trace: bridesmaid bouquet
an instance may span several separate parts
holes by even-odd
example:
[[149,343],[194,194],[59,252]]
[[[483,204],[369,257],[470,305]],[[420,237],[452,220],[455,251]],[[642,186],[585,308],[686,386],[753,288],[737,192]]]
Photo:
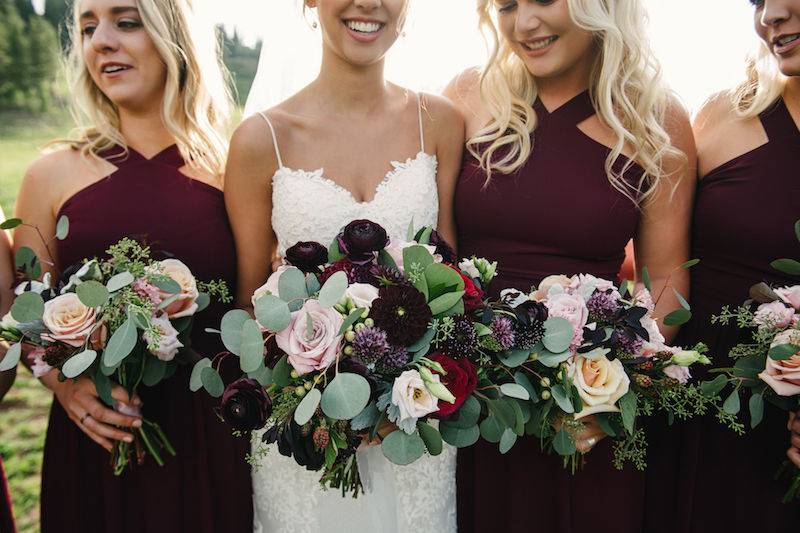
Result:
[[[621,470],[628,460],[641,470],[646,466],[646,438],[641,419],[658,411],[665,412],[670,422],[704,413],[717,400],[713,394],[707,394],[698,386],[688,384],[692,365],[709,364],[703,344],[688,350],[666,345],[653,316],[654,306],[645,269],[645,287],[635,292],[633,282],[623,282],[620,288],[609,281],[588,275],[546,277],[529,295],[513,290],[503,290],[499,301],[491,302],[480,316],[479,346],[483,354],[480,364],[486,369],[487,383],[512,396],[514,386],[518,399],[517,404],[491,409],[488,417],[481,422],[480,431],[485,440],[499,443],[500,451],[505,453],[522,433],[539,437],[546,448],[555,450],[575,472],[580,460],[574,436],[583,429],[582,419],[592,414],[606,434],[616,440],[614,465]],[[665,317],[665,325],[676,325],[688,320],[690,313],[685,300],[680,298],[683,308]]]
[[[736,344],[729,354],[736,361],[733,368],[716,370],[722,372],[710,385],[721,391],[729,385],[733,387],[724,404],[724,410],[734,416],[741,411],[740,390],[749,388],[751,393],[748,403],[751,427],[755,428],[763,419],[765,401],[788,411],[797,411],[800,407],[800,285],[773,288],[763,282],[751,287],[750,293],[751,299],[734,309],[725,306],[720,315],[712,318],[713,322],[726,325],[735,323],[738,327],[750,333],[752,342]],[[800,498],[800,469],[787,461],[779,473],[779,477],[787,477],[791,480],[789,488],[783,499],[784,503]],[[773,268],[791,276],[800,276],[800,262],[790,259],[780,259],[772,263]],[[800,241],[800,220],[795,227],[797,236]],[[759,303],[758,307],[753,311],[754,303]]]
[[[380,439],[382,452],[390,462],[407,466],[427,453],[434,456],[442,453],[443,441],[458,446],[472,445],[479,437],[480,405],[474,396],[479,370],[471,360],[477,350],[476,324],[464,314],[481,306],[483,294],[478,281],[459,271],[453,250],[430,228],[408,232],[407,241],[390,242],[384,228],[365,219],[348,223],[328,249],[316,242],[300,242],[286,251],[286,261],[252,297],[256,320],[242,310],[231,311],[223,318],[220,334],[229,352],[198,362],[192,374],[191,388],[222,397],[220,414],[235,429],[245,433],[267,427],[262,441],[277,444],[279,452],[311,471],[321,471],[320,484],[357,497],[364,490],[355,452],[360,445]],[[217,370],[222,358],[236,355],[245,376],[225,387]],[[479,260],[487,281],[493,266]]]
[[[175,259],[156,261],[150,258],[150,249],[127,237],[109,248],[107,260],[88,259],[65,270],[56,282],[48,273],[39,281],[42,264],[30,248],[21,248],[16,255],[16,266],[26,280],[17,286],[15,299],[9,313],[0,323],[0,338],[13,344],[2,362],[0,371],[17,366],[24,348],[37,378],[56,368],[61,381],[85,376],[92,380],[102,401],[115,410],[132,416],[142,416],[138,410],[116,403],[111,394],[113,384],[119,384],[133,397],[140,386],[154,386],[174,373],[177,366],[176,355],[188,342],[193,316],[209,305],[212,294],[229,301],[227,290],[223,282],[198,283],[186,265]],[[111,462],[115,475],[121,475],[134,459],[140,465],[148,453],[159,465],[163,465],[162,453],[175,455],[175,451],[158,424],[142,417],[142,427],[135,430],[133,443],[115,441]],[[68,235],[69,220],[63,216],[58,222],[56,238],[62,240]],[[23,224],[20,219],[10,219],[1,228],[8,229]]]

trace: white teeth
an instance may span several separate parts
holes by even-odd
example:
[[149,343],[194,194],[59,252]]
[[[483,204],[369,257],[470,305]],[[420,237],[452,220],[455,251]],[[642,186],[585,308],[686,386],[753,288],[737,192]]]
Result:
[[103,70],[104,73],[110,73],[117,72],[123,70],[127,70],[128,67],[124,67],[119,65],[112,65],[105,67]]
[[381,30],[382,24],[374,22],[350,21],[346,21],[347,27],[355,31],[362,33],[373,33]]
[[528,49],[533,51],[545,48],[546,47],[557,39],[556,35],[546,39],[532,43],[525,43],[525,45]]
[[788,36],[784,38],[779,40],[778,43],[779,45],[784,46],[796,40],[800,39],[800,34],[797,34],[792,36]]

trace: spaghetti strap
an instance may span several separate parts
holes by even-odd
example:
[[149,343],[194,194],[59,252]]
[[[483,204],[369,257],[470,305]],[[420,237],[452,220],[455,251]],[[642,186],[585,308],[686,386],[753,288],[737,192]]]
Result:
[[425,152],[424,133],[423,123],[422,104],[422,98],[421,93],[417,92],[418,108],[418,112],[419,124],[420,136],[421,152]]
[[283,168],[284,167],[281,155],[277,141],[275,130],[270,120],[267,116],[265,112],[257,112],[266,122],[270,130],[277,159],[278,160],[279,168]]

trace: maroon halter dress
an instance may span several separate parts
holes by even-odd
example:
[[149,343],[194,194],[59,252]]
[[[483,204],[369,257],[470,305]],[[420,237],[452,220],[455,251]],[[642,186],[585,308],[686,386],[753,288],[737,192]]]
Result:
[[[499,262],[499,275],[492,283],[492,296],[509,287],[526,290],[548,275],[587,273],[614,281],[625,257],[625,246],[635,233],[641,216],[635,204],[610,185],[604,167],[610,149],[583,134],[576,126],[596,113],[588,93],[582,93],[551,113],[539,102],[534,106],[540,121],[534,133],[534,150],[526,164],[514,175],[494,175],[487,189],[483,189],[486,175],[468,154],[457,188],[455,204],[460,256],[482,256]],[[542,452],[538,439],[530,437],[518,442],[510,452],[502,456],[496,446],[483,442],[458,452],[458,531],[483,533],[487,531],[569,533],[620,533],[640,531],[643,518],[644,475],[630,466],[619,472],[612,465],[611,439],[602,440],[586,457],[586,465],[574,476],[566,470],[560,457]],[[635,165],[626,170],[625,179],[634,184],[643,170]]]
[[[140,389],[144,415],[160,424],[177,451],[177,457],[167,457],[165,467],[160,467],[151,459],[118,477],[113,476],[108,453],[82,432],[69,418],[57,400],[53,402],[45,445],[41,497],[41,529],[43,533],[68,531],[133,533],[218,532],[252,532],[252,498],[250,468],[244,458],[250,447],[247,439],[233,437],[228,426],[219,420],[212,409],[219,403],[204,393],[192,393],[188,387],[189,367],[184,365],[170,378],[153,387]],[[81,190],[66,202],[59,213],[70,217],[70,233],[64,241],[58,241],[58,263],[63,267],[92,256],[102,256],[108,246],[127,236],[150,245],[155,254],[166,253],[184,262],[199,280],[224,279],[234,294],[236,274],[235,249],[221,190],[192,179],[178,171],[185,164],[174,144],[149,160],[131,149],[127,158],[119,159],[119,148],[102,155],[118,168],[113,174]],[[225,307],[216,303],[199,315],[193,327],[192,348],[209,357],[222,350],[217,336],[203,332],[206,327],[218,327]]]
[[[769,142],[731,160],[708,173],[699,183],[695,205],[692,238],[692,257],[702,261],[692,269],[691,296],[693,320],[683,327],[676,342],[685,346],[700,341],[707,343],[716,368],[732,366],[728,353],[731,347],[744,339],[736,328],[710,324],[710,318],[726,305],[735,306],[747,300],[750,286],[763,280],[778,287],[800,282],[771,268],[769,263],[778,258],[800,258],[800,246],[794,232],[794,224],[800,217],[800,132],[783,101],[779,101],[759,116]],[[754,431],[747,420],[747,435],[739,437],[718,423],[713,416],[680,425],[665,441],[670,443],[658,457],[648,479],[648,531],[689,532],[725,531],[732,532],[761,531],[773,533],[800,531],[800,503],[784,505],[780,501],[788,484],[772,479],[789,446],[786,412],[767,404],[764,419]],[[671,455],[670,464],[659,464]],[[746,397],[741,404],[747,412]]]

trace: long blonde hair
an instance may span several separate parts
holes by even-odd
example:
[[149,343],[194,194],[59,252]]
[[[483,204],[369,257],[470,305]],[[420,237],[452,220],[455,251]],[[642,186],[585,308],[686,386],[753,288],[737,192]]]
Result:
[[763,40],[759,45],[757,52],[748,59],[746,73],[748,78],[731,92],[735,111],[741,118],[754,118],[770,107],[782,95],[788,78],[780,72],[777,61]]
[[[227,152],[226,127],[232,105],[227,73],[221,61],[219,42],[213,28],[195,21],[191,0],[135,0],[144,26],[167,69],[166,83],[161,113],[165,126],[174,137],[182,155],[189,164],[214,174],[221,181]],[[83,60],[81,28],[79,22],[81,0],[75,0],[70,28],[71,42],[66,67],[73,103],[72,110],[79,127],[79,144],[83,154],[96,156],[101,152],[116,145],[127,147],[120,130],[120,121],[117,107],[95,84]],[[201,29],[207,29],[204,35]]]
[[[638,205],[653,195],[661,178],[665,177],[662,169],[664,160],[671,156],[686,157],[673,146],[663,124],[671,94],[662,82],[660,67],[651,49],[645,33],[646,14],[639,0],[567,0],[572,21],[579,27],[595,34],[598,52],[592,67],[589,91],[599,118],[612,129],[617,139],[606,161],[605,170],[611,185]],[[500,36],[492,15],[493,0],[478,0],[478,12],[482,31],[491,47],[490,58],[481,75],[481,95],[493,119],[490,124],[476,133],[468,142],[468,148],[488,174],[487,185],[494,171],[508,175],[522,167],[530,156],[533,146],[531,135],[537,124],[537,117],[532,105],[538,94],[537,84],[523,62]],[[622,176],[636,161],[644,171],[637,185],[629,183]],[[627,143],[635,149],[632,157],[617,171],[614,167]]]

